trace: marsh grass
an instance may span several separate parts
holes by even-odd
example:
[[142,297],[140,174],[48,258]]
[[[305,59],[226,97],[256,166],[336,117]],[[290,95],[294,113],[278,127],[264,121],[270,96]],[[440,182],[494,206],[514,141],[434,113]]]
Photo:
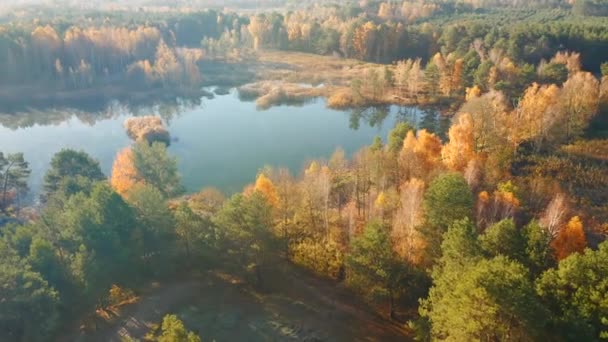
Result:
[[324,86],[314,87],[303,84],[288,83],[277,81],[263,81],[245,85],[238,89],[240,98],[255,98],[257,107],[261,109],[267,109],[275,105],[294,104],[303,104],[317,97],[326,96],[326,90]]

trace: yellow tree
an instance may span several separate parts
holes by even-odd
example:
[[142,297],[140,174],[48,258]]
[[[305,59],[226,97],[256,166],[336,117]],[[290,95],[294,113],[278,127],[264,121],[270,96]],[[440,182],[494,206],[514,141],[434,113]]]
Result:
[[428,175],[437,168],[441,160],[441,154],[442,146],[440,138],[434,134],[424,129],[418,131],[417,144],[414,150],[419,166],[419,176]]
[[557,260],[561,260],[574,253],[582,253],[587,246],[587,242],[582,222],[578,216],[574,216],[560,232],[556,238],[552,241],[551,245],[554,250]]
[[432,176],[432,172],[440,165],[442,144],[440,140],[437,136],[423,129],[418,132],[416,137],[413,131],[409,131],[404,139],[403,146],[399,156],[400,175],[403,180],[407,180],[412,177],[427,179]]
[[369,21],[363,25],[357,28],[354,35],[353,42],[354,49],[360,59],[369,59],[376,43],[377,35],[377,27],[373,22]]
[[260,173],[255,182],[254,190],[260,192],[273,207],[277,207],[279,203],[278,195],[275,187],[271,180],[262,173]]
[[247,27],[254,40],[254,50],[258,50],[264,41],[269,29],[269,24],[265,16],[260,15],[256,16],[252,16],[250,19],[250,23]]
[[163,82],[164,85],[171,84],[176,84],[181,78],[181,67],[173,50],[162,40],[161,40],[158,45],[156,53],[154,66],[154,70],[159,79]]
[[577,72],[570,77],[563,85],[560,97],[560,104],[562,109],[561,122],[564,127],[566,139],[582,134],[583,130],[587,128],[591,119],[598,112],[599,104],[599,82],[591,73],[585,72]]
[[532,141],[537,150],[541,149],[547,141],[551,138],[550,133],[552,128],[557,123],[559,114],[559,101],[561,94],[559,88],[554,85],[540,85],[535,83],[527,88],[515,112],[517,125],[514,125],[512,139],[516,145],[524,141]]
[[458,116],[457,122],[450,127],[448,135],[449,135],[449,141],[443,148],[441,153],[444,164],[450,169],[456,171],[463,172],[471,159],[476,157],[475,148],[473,126],[473,122],[470,114],[464,113]]
[[128,193],[135,185],[143,182],[135,166],[132,148],[128,147],[118,153],[113,164],[112,172],[110,182],[115,191],[125,197]]
[[555,56],[551,59],[550,63],[557,64],[563,64],[566,66],[569,73],[571,75],[581,71],[581,66],[580,53],[574,52],[564,51],[566,52],[557,52]]
[[400,175],[403,180],[409,180],[414,174],[416,166],[415,154],[415,150],[417,145],[417,139],[415,136],[414,132],[410,130],[406,135],[404,139],[403,146],[400,152],[399,159],[399,166],[401,170]]
[[425,246],[424,240],[418,230],[423,221],[423,210],[422,206],[425,187],[425,183],[417,178],[413,178],[401,185],[399,206],[394,216],[393,222],[391,230],[391,235],[395,252],[404,259],[414,264],[421,264],[423,253]]
[[381,19],[387,20],[393,17],[394,9],[392,5],[384,2],[380,4],[378,13],[378,17],[383,18]]

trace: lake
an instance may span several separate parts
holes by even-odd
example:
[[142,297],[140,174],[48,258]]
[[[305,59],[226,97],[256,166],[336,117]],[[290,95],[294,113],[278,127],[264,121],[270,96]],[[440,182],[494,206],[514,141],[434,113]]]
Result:
[[412,107],[391,106],[344,111],[326,109],[324,99],[312,100],[300,106],[280,106],[258,111],[255,102],[241,100],[234,88],[229,94],[187,103],[158,104],[134,108],[124,104],[112,103],[104,111],[92,113],[80,110],[49,110],[15,114],[0,114],[0,151],[6,153],[23,152],[32,169],[29,182],[32,194],[38,193],[53,154],[64,148],[84,150],[99,161],[105,174],[109,175],[116,152],[132,143],[125,133],[122,122],[130,116],[156,114],[164,118],[173,141],[168,151],[176,157],[184,185],[190,193],[205,187],[216,187],[227,193],[239,191],[248,183],[253,182],[259,169],[265,166],[287,167],[297,175],[308,160],[329,157],[338,147],[343,148],[350,155],[371,142],[376,135],[385,139],[389,130],[400,120],[406,120],[439,132],[445,124],[437,121],[438,115],[431,111],[425,111]]

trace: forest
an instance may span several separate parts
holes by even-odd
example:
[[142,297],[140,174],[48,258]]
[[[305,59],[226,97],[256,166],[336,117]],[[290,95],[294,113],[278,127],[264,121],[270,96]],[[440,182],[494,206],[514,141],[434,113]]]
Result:
[[[170,10],[153,1],[141,1],[140,10],[117,6],[59,9],[51,4],[14,4],[20,9],[0,17],[0,107],[17,120],[25,108],[69,103],[78,99],[137,92],[145,98],[205,95],[204,84],[237,87],[240,96],[252,96],[260,109],[321,97],[329,108],[357,110],[390,105],[436,108],[449,122],[444,132],[435,126],[402,121],[351,155],[340,147],[328,158],[310,159],[298,173],[276,164],[261,168],[241,191],[229,194],[211,187],[187,192],[177,167],[181,161],[171,154],[172,134],[168,119],[150,115],[131,117],[123,123],[131,144],[116,153],[110,173],[104,174],[99,161],[83,150],[65,148],[55,154],[46,169],[42,191],[32,195],[28,181],[33,167],[25,154],[0,152],[0,341],[68,341],[76,330],[83,341],[112,313],[137,301],[151,282],[219,272],[241,279],[251,291],[271,292],[277,279],[276,269],[282,262],[347,293],[400,333],[403,341],[597,341],[608,339],[608,135],[608,2],[603,0],[402,0],[398,1],[304,1],[269,1],[262,9],[242,0],[218,9],[215,1],[171,2],[185,11]],[[206,341],[210,338],[171,311],[146,334],[142,341]],[[122,341],[136,341],[126,334]]]

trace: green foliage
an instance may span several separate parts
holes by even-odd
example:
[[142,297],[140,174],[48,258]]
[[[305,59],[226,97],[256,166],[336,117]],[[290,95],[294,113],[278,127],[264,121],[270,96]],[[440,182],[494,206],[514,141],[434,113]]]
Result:
[[403,141],[407,134],[411,130],[415,130],[409,123],[405,122],[398,122],[395,126],[389,133],[387,146],[389,151],[393,153],[399,153],[403,146]]
[[505,219],[492,225],[485,230],[484,234],[480,236],[480,244],[485,253],[491,257],[502,255],[518,261],[523,262],[525,258],[525,242],[516,226],[513,219]]
[[187,330],[184,325],[182,321],[175,315],[166,315],[163,319],[162,325],[161,327],[162,331],[161,336],[156,340],[159,342],[201,342],[201,338],[193,332]]
[[15,198],[24,195],[28,191],[27,180],[31,172],[29,168],[29,163],[25,161],[24,157],[22,153],[9,154],[6,156],[0,151],[0,212],[8,213],[7,212]]
[[174,213],[175,221],[175,231],[179,242],[184,248],[179,251],[185,251],[185,256],[189,263],[193,256],[206,256],[208,260],[217,250],[217,240],[215,228],[208,218],[200,216],[192,210],[188,204],[183,201],[176,209]]
[[567,79],[568,77],[568,70],[565,64],[559,63],[551,63],[546,66],[542,71],[540,75],[542,83],[562,85]]
[[59,299],[57,292],[50,287],[40,274],[32,271],[28,266],[14,260],[1,260],[0,271],[0,340],[7,341],[45,341],[58,325]]
[[431,322],[431,338],[455,341],[476,341],[537,340],[542,334],[545,313],[535,293],[527,271],[523,266],[502,256],[493,259],[480,261],[455,270],[447,269],[439,275],[433,275],[434,286],[430,291],[429,297],[421,304],[420,313]]
[[424,197],[424,207],[428,223],[432,226],[444,231],[456,220],[472,217],[473,201],[473,196],[463,176],[457,173],[447,173],[439,176],[431,182],[427,191]]
[[419,229],[426,242],[425,250],[426,258],[431,261],[437,259],[441,254],[441,246],[442,236],[449,226],[458,220],[472,217],[473,199],[472,193],[462,175],[455,173],[447,173],[439,176],[432,181],[424,196],[423,206],[426,217],[426,223]]
[[555,262],[552,249],[551,250],[550,243],[552,238],[549,232],[545,229],[535,220],[530,222],[523,228],[522,233],[525,243],[526,263],[532,272],[532,273],[537,275],[548,268],[553,266]]
[[537,281],[537,291],[551,310],[553,327],[557,336],[562,336],[568,341],[583,340],[596,340],[602,335],[608,334],[608,325],[606,321],[608,317],[608,243],[603,242],[596,251],[587,249],[584,254],[575,253],[560,262],[557,269],[551,269],[545,272]]
[[379,222],[370,222],[366,226],[362,234],[353,240],[351,244],[351,249],[346,259],[347,275],[347,280],[349,284],[363,293],[372,300],[389,299],[389,317],[393,318],[393,302],[397,294],[404,288],[408,287],[410,281],[415,279],[406,277],[413,273],[408,266],[398,259],[392,248],[388,228]]
[[608,76],[608,62],[605,62],[601,64],[601,72],[602,76]]
[[331,241],[322,241],[318,242],[311,239],[306,240],[296,243],[290,248],[291,256],[291,260],[296,264],[306,268],[321,276],[334,279],[338,279],[342,276],[342,272],[344,265],[344,256],[335,242]]
[[[57,254],[55,246],[50,242],[38,236],[31,241],[29,255],[26,260],[31,265],[32,269],[40,274],[48,283],[52,288],[57,290],[64,294],[70,293],[75,288],[68,269],[66,269],[65,265]],[[63,304],[69,304],[77,299],[72,296],[66,296],[62,300]]]
[[261,282],[260,268],[265,262],[272,247],[276,242],[271,230],[272,224],[271,216],[272,208],[267,201],[265,196],[256,191],[251,195],[247,197],[237,194],[228,199],[222,208],[214,218],[214,223],[218,228],[218,233],[222,246],[228,253],[236,255],[239,261],[240,266],[249,269],[254,269],[256,272],[257,282]]
[[183,192],[183,188],[180,183],[180,177],[177,170],[177,164],[176,159],[168,154],[166,145],[160,142],[154,142],[150,145],[146,142],[138,142],[133,146],[134,163],[135,167],[146,183],[157,188],[164,196],[169,197],[178,195]]
[[92,158],[85,151],[77,151],[70,149],[64,149],[54,155],[51,161],[51,164],[44,178],[44,185],[45,197],[47,197],[61,188],[70,188],[65,182],[73,182],[77,176],[83,177],[92,181],[96,181],[103,180],[105,177],[100,168],[99,162]]
[[441,268],[453,268],[458,265],[463,266],[479,260],[482,255],[482,251],[478,241],[478,236],[476,226],[467,218],[453,222],[443,236],[443,240],[441,244],[441,258],[439,264]]
[[373,141],[373,142],[370,146],[370,150],[374,152],[379,151],[381,151],[383,147],[383,143],[381,138],[378,136],[376,136]]
[[175,223],[162,193],[156,188],[147,184],[138,184],[130,191],[128,199],[130,205],[135,211],[137,226],[134,230],[134,242],[139,254],[144,256],[144,261],[146,265],[154,265],[153,269],[148,269],[148,271],[157,271],[165,268],[163,262],[167,263],[170,259],[172,243],[176,237],[174,231]]
[[[86,298],[97,300],[107,291],[112,283],[128,279],[133,279],[135,267],[134,250],[131,245],[136,220],[134,211],[126,202],[105,183],[99,183],[93,189],[90,195],[79,193],[69,198],[63,208],[48,208],[45,214],[53,217],[54,229],[61,227],[61,238],[60,242],[66,253],[71,254],[73,259],[71,267],[75,277],[82,285]],[[52,212],[61,209],[60,213]]]

